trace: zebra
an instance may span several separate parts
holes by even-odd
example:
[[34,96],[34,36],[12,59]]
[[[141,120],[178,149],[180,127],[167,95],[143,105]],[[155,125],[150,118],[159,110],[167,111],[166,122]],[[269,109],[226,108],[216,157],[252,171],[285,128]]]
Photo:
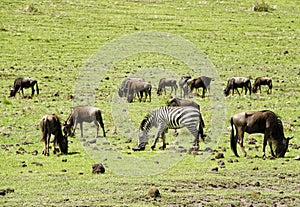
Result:
[[152,150],[154,150],[157,141],[160,135],[162,136],[163,144],[161,148],[164,149],[166,148],[165,137],[165,133],[167,133],[168,129],[177,129],[181,128],[186,127],[190,133],[194,136],[194,140],[193,149],[198,150],[199,148],[199,135],[201,135],[201,140],[204,141],[204,135],[203,131],[204,123],[202,116],[200,112],[197,108],[184,106],[185,107],[178,107],[162,106],[148,114],[142,121],[140,125],[138,141],[138,146],[132,150],[136,151],[140,151],[145,150],[145,147],[148,142],[148,133],[151,128],[154,127],[158,128],[154,141],[151,147]]

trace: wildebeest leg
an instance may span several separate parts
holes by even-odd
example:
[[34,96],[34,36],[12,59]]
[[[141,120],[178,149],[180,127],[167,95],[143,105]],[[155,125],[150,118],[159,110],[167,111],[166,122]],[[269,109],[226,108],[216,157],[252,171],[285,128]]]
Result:
[[272,157],[276,157],[273,150],[272,146],[272,142],[269,142],[269,145],[271,152]]
[[263,154],[262,158],[265,159],[266,157],[265,153],[265,149],[267,144],[267,141],[269,136],[266,132],[264,136],[263,147]]
[[24,98],[24,94],[23,87],[19,88],[21,89],[22,95]]
[[235,136],[238,136],[238,142],[242,150],[244,157],[247,157],[247,154],[244,147],[243,143],[244,133],[244,129],[239,129],[237,135]]
[[261,94],[261,85],[259,85],[259,90]]
[[45,144],[43,152],[44,155],[49,156],[49,147],[51,134],[49,133],[48,132],[45,140]]
[[95,120],[94,123],[96,127],[96,134],[95,138],[98,138],[99,136],[99,124],[97,120]]
[[161,123],[158,127],[158,129],[155,137],[153,143],[151,147],[152,151],[155,147],[156,145],[156,143],[159,137],[164,130],[164,125],[162,124]]
[[81,137],[83,137],[83,122],[78,123],[80,124]]
[[77,127],[78,121],[77,123],[77,119],[75,119],[74,126],[73,125],[73,130],[70,136],[75,136],[75,132]]

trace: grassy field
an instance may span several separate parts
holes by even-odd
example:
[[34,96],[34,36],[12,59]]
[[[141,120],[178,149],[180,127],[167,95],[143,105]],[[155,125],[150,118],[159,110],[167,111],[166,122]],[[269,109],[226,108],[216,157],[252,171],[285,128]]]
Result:
[[[0,197],[0,206],[252,206],[298,206],[300,202],[300,164],[293,158],[299,155],[300,95],[300,60],[299,42],[300,26],[299,22],[300,6],[298,1],[282,1],[276,0],[268,2],[270,12],[255,12],[254,6],[258,1],[165,1],[161,0],[93,1],[25,1],[3,0],[0,4],[0,115],[0,188],[7,191],[6,195]],[[105,45],[113,43],[132,34],[152,31],[168,33],[187,40],[205,54],[213,65],[209,69],[214,69],[218,75],[212,85],[218,85],[212,94],[221,94],[229,77],[236,76],[267,76],[273,79],[273,94],[267,95],[265,87],[261,94],[222,97],[218,98],[219,104],[226,109],[220,111],[215,122],[214,97],[194,98],[200,105],[206,125],[205,131],[210,137],[207,143],[199,145],[202,150],[209,146],[214,146],[213,153],[196,155],[181,153],[173,160],[166,160],[164,152],[158,150],[151,152],[148,145],[144,152],[135,153],[130,149],[136,145],[137,130],[143,117],[153,109],[166,103],[170,96],[164,95],[160,97],[156,96],[157,78],[164,73],[176,77],[187,74],[197,77],[202,69],[192,70],[186,62],[164,53],[152,52],[132,53],[111,65],[106,73],[96,67],[95,76],[86,73],[87,64]],[[39,122],[43,115],[56,113],[62,121],[66,119],[75,103],[69,99],[81,85],[79,83],[86,74],[91,80],[92,96],[96,98],[93,105],[101,108],[107,133],[107,139],[101,138],[93,145],[86,144],[94,137],[95,129],[85,124],[85,138],[69,138],[69,154],[65,155],[44,157],[41,153],[43,146]],[[270,109],[281,117],[286,137],[294,135],[285,158],[261,160],[263,135],[246,135],[245,144],[249,158],[236,158],[230,149],[229,142],[230,127],[229,118],[238,111]],[[152,102],[126,104],[116,102],[118,86],[125,76],[142,76],[153,84]],[[17,77],[33,77],[39,81],[40,95],[25,99],[19,94],[14,98],[8,98],[9,88]],[[107,168],[104,174],[92,175],[92,165],[101,162]],[[154,199],[147,194],[151,187],[159,188],[161,196]],[[170,129],[167,139],[170,143],[175,140]],[[110,51],[108,59],[121,51]],[[250,137],[256,139],[256,144],[249,144]],[[223,153],[224,158],[216,159],[217,153]],[[182,51],[187,50],[187,45],[182,45]],[[145,176],[134,176],[143,171]],[[221,125],[216,134],[214,127]],[[30,95],[30,89],[25,90],[26,95]],[[180,134],[189,135],[183,129]],[[107,150],[104,153],[96,148]],[[38,154],[32,155],[36,149]]]

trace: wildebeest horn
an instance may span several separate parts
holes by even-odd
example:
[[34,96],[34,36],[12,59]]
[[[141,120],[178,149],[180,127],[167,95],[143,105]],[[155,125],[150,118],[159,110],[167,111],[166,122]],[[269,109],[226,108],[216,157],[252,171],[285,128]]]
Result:
[[293,134],[292,136],[290,136],[286,139],[291,140],[294,136]]

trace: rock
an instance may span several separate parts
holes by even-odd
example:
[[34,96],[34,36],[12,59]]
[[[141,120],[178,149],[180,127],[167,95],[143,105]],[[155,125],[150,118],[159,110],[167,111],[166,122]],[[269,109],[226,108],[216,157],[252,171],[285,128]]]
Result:
[[92,167],[92,173],[97,174],[106,172],[105,171],[105,170],[104,166],[100,163],[98,164],[94,164]]
[[149,196],[153,198],[156,198],[161,196],[159,190],[156,188],[151,188],[148,193]]
[[216,171],[217,172],[218,171],[218,167],[214,167],[216,168],[212,168],[212,171]]
[[219,159],[224,158],[224,154],[223,153],[219,153],[214,157],[217,159]]
[[64,158],[63,157],[62,162],[67,162],[67,160],[68,159]]

